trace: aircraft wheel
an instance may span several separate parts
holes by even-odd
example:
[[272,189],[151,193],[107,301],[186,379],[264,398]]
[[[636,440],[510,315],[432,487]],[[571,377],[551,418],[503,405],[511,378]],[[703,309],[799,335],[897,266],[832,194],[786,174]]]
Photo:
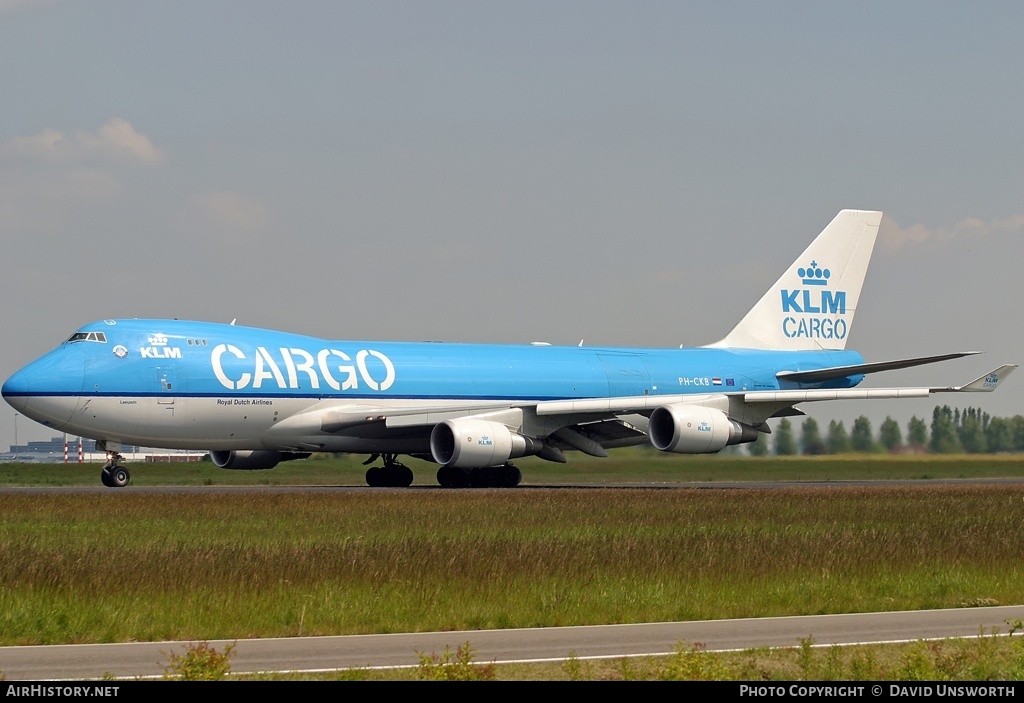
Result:
[[460,468],[448,466],[441,466],[437,473],[437,479],[440,486],[447,488],[463,488],[470,486],[470,471],[464,468]]
[[505,487],[509,488],[518,486],[520,484],[522,477],[521,470],[515,466],[510,464],[501,468],[501,487]]
[[128,469],[122,466],[116,466],[111,469],[109,474],[111,487],[125,487],[130,481],[130,474]]
[[437,472],[437,481],[440,486],[446,488],[451,488],[456,487],[452,468],[447,466],[441,466]]
[[412,484],[414,477],[412,470],[405,466],[400,465],[392,468],[392,478],[391,485],[395,487],[408,487]]
[[101,472],[101,481],[104,486],[109,487],[114,487],[110,474],[109,470],[105,467]]
[[381,467],[371,467],[366,471],[365,478],[366,484],[371,487],[381,487],[385,485],[384,480],[383,471]]

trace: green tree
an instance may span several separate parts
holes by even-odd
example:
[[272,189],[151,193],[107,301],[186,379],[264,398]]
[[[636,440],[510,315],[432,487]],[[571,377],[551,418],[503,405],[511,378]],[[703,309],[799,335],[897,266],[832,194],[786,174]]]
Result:
[[954,417],[954,412],[948,406],[936,407],[934,408],[931,429],[930,447],[933,452],[940,453],[957,453],[963,450],[958,435],[957,428],[959,417],[959,410]]
[[792,429],[792,424],[788,418],[782,418],[778,424],[775,439],[775,454],[779,456],[789,456],[796,453],[796,445]]
[[880,443],[890,452],[895,450],[902,445],[902,434],[898,423],[888,415],[880,427]]
[[822,440],[818,423],[812,417],[807,417],[802,424],[801,431],[801,441],[802,453],[806,455],[819,455],[825,453],[825,446]]
[[965,452],[974,454],[987,452],[987,446],[983,427],[989,423],[989,416],[974,408],[968,408],[962,415],[958,435],[962,447]]
[[827,434],[826,444],[829,454],[837,454],[848,453],[851,448],[849,437],[842,421],[832,420],[829,425],[828,436]]
[[875,445],[870,421],[867,417],[863,415],[855,419],[851,436],[851,448],[857,452],[871,452],[875,450]]
[[1013,451],[1024,451],[1024,416],[1016,415],[1010,420],[1013,439]]
[[1011,420],[1005,418],[993,417],[985,429],[985,438],[988,451],[993,453],[1004,452],[1008,452],[1013,450],[1013,430]]
[[767,455],[769,451],[769,445],[767,433],[759,432],[757,439],[753,442],[746,445],[751,456],[761,457]]
[[927,425],[923,419],[913,416],[908,423],[908,431],[907,438],[908,444],[916,449],[923,449],[929,442]]

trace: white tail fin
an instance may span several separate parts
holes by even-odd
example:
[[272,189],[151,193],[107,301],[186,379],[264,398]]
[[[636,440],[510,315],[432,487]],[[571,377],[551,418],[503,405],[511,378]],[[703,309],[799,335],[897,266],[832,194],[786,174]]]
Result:
[[844,349],[851,327],[882,215],[876,211],[843,210],[836,216],[774,285],[723,340],[709,346],[718,347],[790,350]]

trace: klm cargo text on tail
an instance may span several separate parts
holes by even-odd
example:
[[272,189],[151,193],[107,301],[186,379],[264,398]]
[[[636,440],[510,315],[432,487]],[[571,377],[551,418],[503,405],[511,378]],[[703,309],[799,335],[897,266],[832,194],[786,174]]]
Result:
[[827,288],[831,274],[830,269],[821,269],[816,261],[812,261],[809,267],[797,269],[797,273],[803,285],[809,287],[781,290],[782,304],[782,312],[791,314],[782,320],[783,334],[789,338],[833,339],[845,339],[848,332],[848,325],[842,316],[846,316],[846,291],[832,291]]

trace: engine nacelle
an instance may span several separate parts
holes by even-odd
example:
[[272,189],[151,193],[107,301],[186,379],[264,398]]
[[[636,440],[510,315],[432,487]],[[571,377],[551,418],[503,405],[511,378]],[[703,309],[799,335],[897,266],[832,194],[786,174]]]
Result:
[[656,408],[651,414],[648,432],[652,444],[661,451],[690,454],[719,452],[724,446],[757,440],[758,430],[729,419],[724,412],[713,408],[682,404],[671,404]]
[[220,468],[236,470],[256,470],[271,469],[277,466],[278,462],[309,457],[310,453],[289,453],[261,450],[245,451],[210,451],[211,459],[216,466]]
[[543,443],[513,432],[501,423],[469,418],[461,418],[440,423],[432,429],[430,441],[431,455],[436,462],[445,466],[465,468],[489,467],[505,464],[509,459],[538,453],[543,448]]

